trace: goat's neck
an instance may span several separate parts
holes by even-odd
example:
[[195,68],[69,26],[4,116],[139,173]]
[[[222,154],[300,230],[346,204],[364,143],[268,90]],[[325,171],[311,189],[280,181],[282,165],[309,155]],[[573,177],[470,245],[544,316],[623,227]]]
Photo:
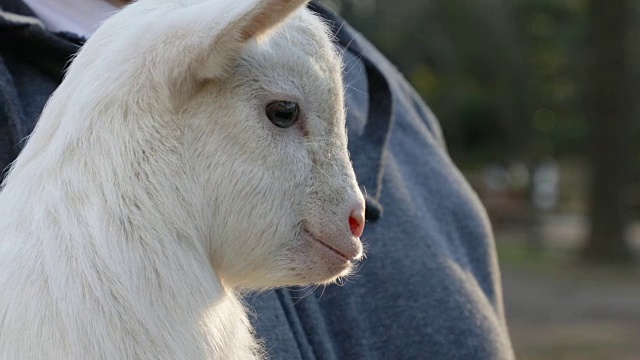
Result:
[[[62,319],[72,346],[82,352],[101,347],[114,349],[113,358],[235,358],[252,357],[254,345],[246,315],[240,302],[221,282],[209,261],[205,230],[197,227],[197,221],[187,211],[184,194],[169,188],[182,174],[168,174],[179,167],[172,163],[181,160],[176,156],[153,156],[144,152],[127,154],[132,150],[126,143],[117,143],[118,136],[89,138],[85,141],[60,141],[77,134],[78,129],[65,129],[65,124],[43,116],[40,131],[36,131],[25,151],[24,159],[17,162],[0,197],[0,210],[3,214],[4,235],[38,253],[30,267],[39,269],[47,282],[52,304],[60,304],[55,310]],[[145,162],[166,161],[161,165],[146,166]],[[53,139],[46,133],[48,128],[55,129]],[[145,147],[146,152],[168,150]],[[136,346],[131,346],[131,338],[136,338]],[[150,144],[158,139],[148,139]]]

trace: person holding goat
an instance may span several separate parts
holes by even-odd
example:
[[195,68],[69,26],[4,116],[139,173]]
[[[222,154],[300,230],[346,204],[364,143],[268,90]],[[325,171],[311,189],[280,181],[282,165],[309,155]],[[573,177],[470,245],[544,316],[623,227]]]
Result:
[[[481,205],[449,158],[437,121],[406,81],[366,40],[335,15],[314,2],[309,8],[323,18],[333,34],[344,65],[343,80],[345,84],[349,150],[359,184],[366,191],[367,217],[365,253],[367,257],[354,278],[340,287],[330,286],[309,294],[297,288],[276,289],[246,296],[245,301],[255,314],[250,320],[270,359],[508,359],[513,357],[505,323],[499,275],[491,230]],[[24,144],[20,141],[31,133],[46,101],[62,79],[65,67],[86,37],[91,37],[97,20],[118,9],[100,0],[27,0],[0,0],[0,160],[5,167],[16,157]],[[282,126],[283,114],[292,119],[296,106],[282,102],[272,114]],[[79,12],[79,3],[96,5]],[[24,330],[3,328],[0,316],[0,332]],[[356,224],[354,235],[359,235],[361,224]],[[257,60],[244,65],[252,69]]]

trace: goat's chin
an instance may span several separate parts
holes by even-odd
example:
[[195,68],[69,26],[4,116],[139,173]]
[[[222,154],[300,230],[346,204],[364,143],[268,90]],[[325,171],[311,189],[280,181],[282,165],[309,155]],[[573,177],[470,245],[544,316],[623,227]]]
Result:
[[[258,268],[247,265],[232,269],[217,269],[218,273],[227,285],[239,290],[253,291],[288,286],[301,286],[313,284],[329,284],[352,273],[356,265],[363,256],[361,239],[353,237],[334,237],[330,239],[320,239],[304,228],[298,232],[292,243],[279,251],[274,257],[275,261],[267,263]],[[242,268],[251,270],[245,272],[241,271]]]
[[288,259],[290,263],[289,272],[290,277],[287,285],[325,284],[330,283],[341,277],[349,275],[353,270],[355,265],[362,256],[362,245],[359,239],[355,238],[347,239],[336,243],[345,243],[349,244],[349,251],[334,246],[335,242],[322,241],[307,231],[302,231],[299,242],[291,249],[288,255]]

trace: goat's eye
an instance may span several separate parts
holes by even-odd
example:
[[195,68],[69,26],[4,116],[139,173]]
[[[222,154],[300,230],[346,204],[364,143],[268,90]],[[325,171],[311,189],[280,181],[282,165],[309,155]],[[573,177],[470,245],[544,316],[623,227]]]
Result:
[[266,110],[266,114],[270,121],[275,125],[281,128],[286,128],[290,127],[296,123],[298,119],[299,115],[299,107],[296,102],[288,101],[276,101],[267,105]]

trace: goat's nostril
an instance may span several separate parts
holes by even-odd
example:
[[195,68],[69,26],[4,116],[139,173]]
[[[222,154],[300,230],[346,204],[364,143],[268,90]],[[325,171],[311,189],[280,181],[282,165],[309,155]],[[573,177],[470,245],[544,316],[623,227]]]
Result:
[[349,219],[349,223],[352,234],[356,237],[360,237],[364,230],[364,221],[365,223],[364,213],[363,209],[358,209],[351,212]]

